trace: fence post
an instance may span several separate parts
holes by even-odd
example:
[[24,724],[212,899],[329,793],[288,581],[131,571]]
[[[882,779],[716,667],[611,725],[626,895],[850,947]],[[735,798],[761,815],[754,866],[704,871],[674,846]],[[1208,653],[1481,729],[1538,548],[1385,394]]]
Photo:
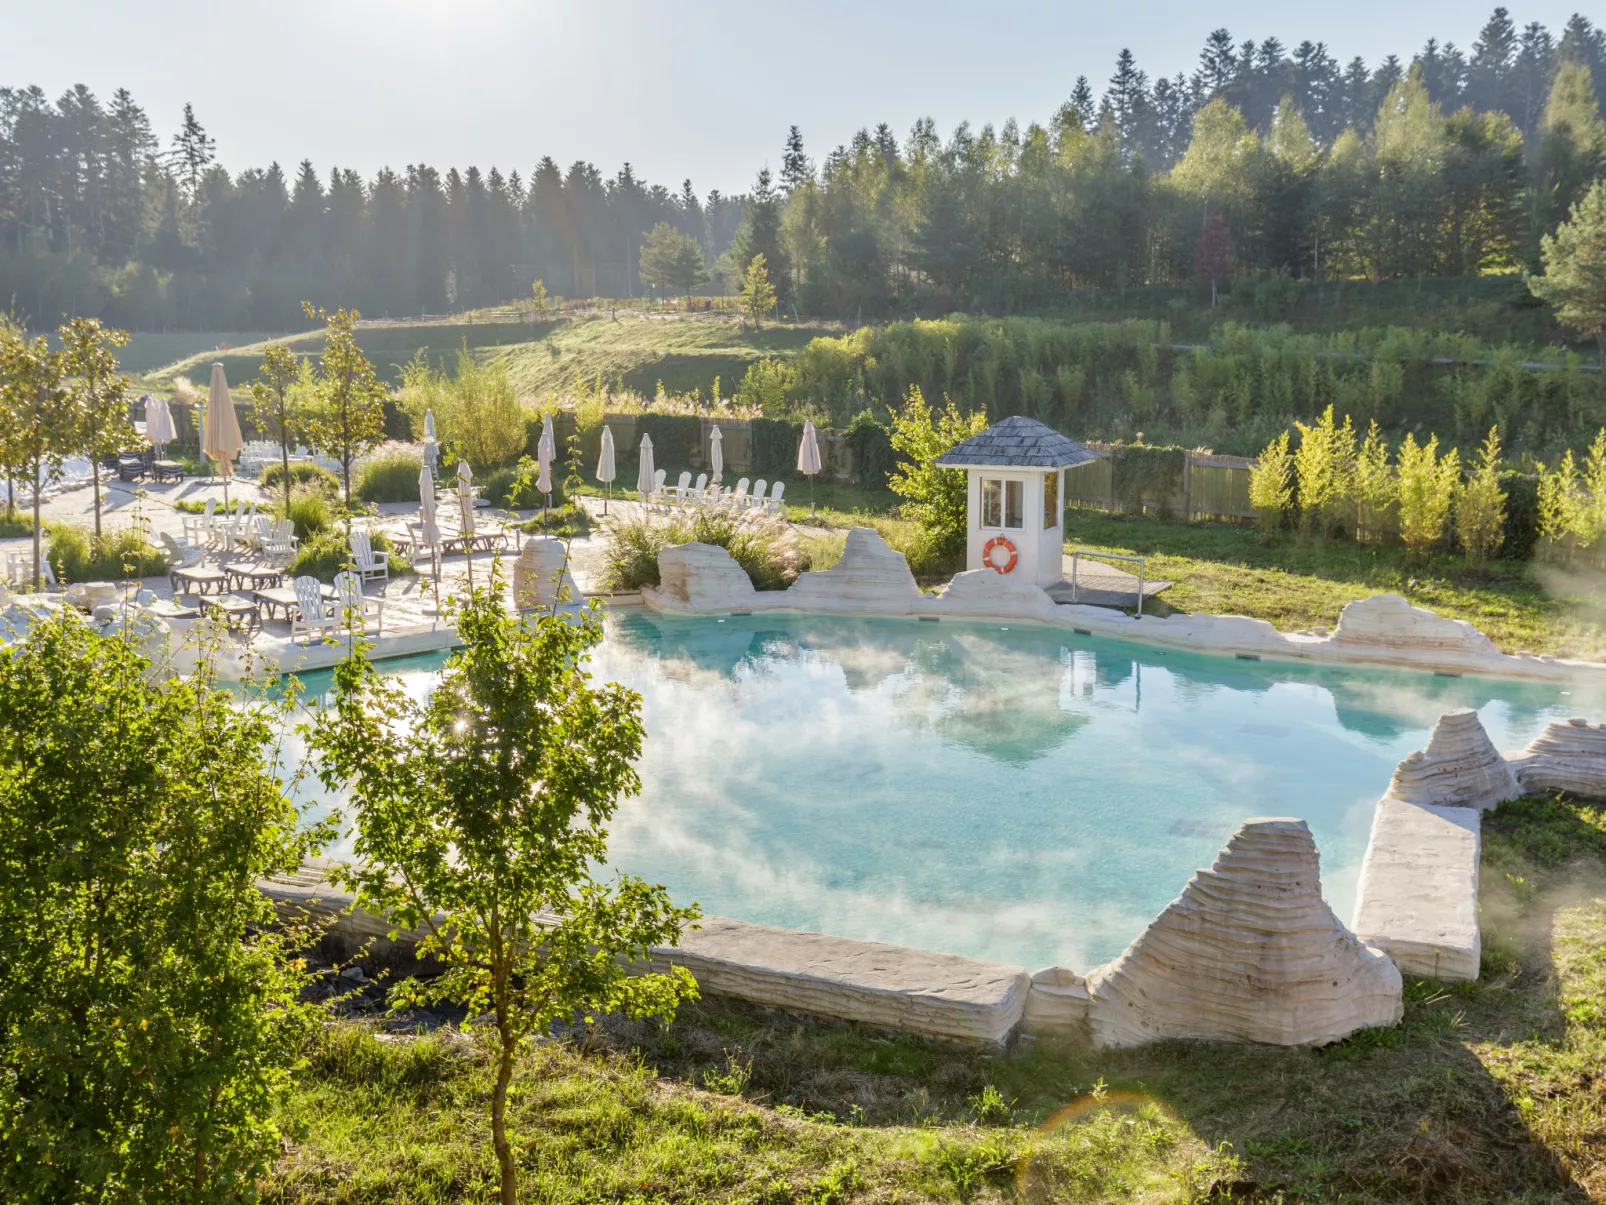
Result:
[[1182,479],[1182,485],[1184,505],[1183,509],[1185,522],[1191,522],[1192,515],[1191,498],[1191,472],[1193,463],[1191,450],[1185,450],[1185,455]]
[[1109,465],[1109,484],[1108,488],[1107,513],[1115,514],[1116,506],[1115,469],[1115,458],[1113,449],[1106,453],[1106,458]]

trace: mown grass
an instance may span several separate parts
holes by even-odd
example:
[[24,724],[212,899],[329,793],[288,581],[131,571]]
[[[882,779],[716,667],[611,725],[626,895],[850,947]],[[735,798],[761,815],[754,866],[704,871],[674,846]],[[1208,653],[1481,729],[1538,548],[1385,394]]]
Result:
[[[1404,1024],[1315,1051],[1168,1043],[1116,1053],[1025,1042],[1001,1057],[714,999],[686,1007],[672,1026],[611,1024],[542,1045],[524,1055],[514,1091],[513,1128],[524,1178],[522,1199],[545,1202],[1148,1201],[1556,1202],[1606,1199],[1606,810],[1549,799],[1511,803],[1487,817],[1482,889],[1486,950],[1482,982],[1459,986],[1408,982]],[[487,1199],[495,1180],[485,1114],[492,1073],[483,1053],[462,1037],[377,1038],[352,1022],[328,1027],[301,1077],[286,1119],[298,1137],[266,1183],[266,1200],[291,1205],[380,1201],[442,1203]]]
[[1441,554],[1426,566],[1409,566],[1401,548],[1283,535],[1266,545],[1254,529],[1223,524],[1185,523],[1072,510],[1067,512],[1066,547],[1144,555],[1147,576],[1176,581],[1161,598],[1174,611],[1241,614],[1266,619],[1284,631],[1334,626],[1345,603],[1383,591],[1394,591],[1442,615],[1472,622],[1506,652],[1526,651],[1598,659],[1606,656],[1606,610],[1601,604],[1603,580],[1541,564],[1495,561],[1482,568],[1471,567],[1460,555]]

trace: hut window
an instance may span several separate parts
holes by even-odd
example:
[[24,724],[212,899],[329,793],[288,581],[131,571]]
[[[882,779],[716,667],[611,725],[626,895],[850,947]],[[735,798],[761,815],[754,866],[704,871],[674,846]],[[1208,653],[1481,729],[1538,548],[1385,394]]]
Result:
[[1019,529],[1024,528],[1024,482],[1020,480],[1004,480],[1004,528]]
[[997,528],[1002,526],[1002,506],[1003,483],[1001,479],[981,479],[981,526],[985,528]]

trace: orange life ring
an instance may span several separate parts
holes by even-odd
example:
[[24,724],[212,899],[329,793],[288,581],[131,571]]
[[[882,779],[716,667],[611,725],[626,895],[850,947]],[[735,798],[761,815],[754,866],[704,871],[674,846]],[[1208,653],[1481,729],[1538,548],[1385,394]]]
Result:
[[[984,564],[1002,575],[1012,571],[1018,562],[1018,552],[1016,546],[1005,536],[996,536],[985,545],[982,559]],[[993,560],[993,551],[1000,547],[1007,551],[1007,560],[1001,565]]]

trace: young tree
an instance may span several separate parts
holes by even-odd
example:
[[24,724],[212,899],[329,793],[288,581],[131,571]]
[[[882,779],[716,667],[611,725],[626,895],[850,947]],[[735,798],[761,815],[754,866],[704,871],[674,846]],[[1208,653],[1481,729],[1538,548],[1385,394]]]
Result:
[[1498,549],[1502,541],[1505,516],[1505,494],[1499,483],[1501,448],[1497,427],[1492,427],[1480,449],[1478,461],[1460,491],[1456,507],[1455,524],[1457,537],[1475,564],[1482,565],[1489,554]]
[[747,267],[739,296],[739,304],[742,312],[752,319],[756,330],[762,328],[762,316],[773,308],[777,300],[775,291],[770,282],[764,254],[756,254]]
[[1357,537],[1379,540],[1393,527],[1399,500],[1397,478],[1389,463],[1388,449],[1374,418],[1356,457],[1354,471]]
[[276,1116],[315,1016],[297,997],[306,978],[256,881],[294,870],[328,833],[298,828],[296,808],[265,763],[285,712],[279,704],[242,703],[201,676],[157,681],[130,639],[100,634],[70,612],[35,624],[25,642],[0,651],[0,927],[0,1033],[0,1198],[12,1203],[242,1200],[281,1149]]
[[1583,512],[1586,506],[1579,490],[1577,469],[1573,453],[1569,448],[1554,467],[1539,464],[1538,505],[1540,534],[1553,545],[1566,544],[1570,561],[1576,549],[1578,535],[1584,524]]
[[317,376],[314,408],[302,418],[303,426],[311,442],[336,458],[341,463],[348,529],[351,505],[351,467],[358,456],[381,443],[385,433],[383,403],[388,394],[355,340],[354,327],[360,315],[354,310],[341,309],[332,314],[303,301],[303,310],[308,318],[318,318],[326,323],[325,343]]
[[129,415],[130,382],[119,372],[114,349],[126,345],[128,333],[103,326],[98,319],[79,317],[59,327],[62,367],[67,384],[68,400],[75,413],[77,450],[89,458],[91,465],[96,538],[102,535],[102,514],[100,480],[100,457],[124,451],[139,438]]
[[30,341],[18,327],[0,319],[0,462],[29,482],[33,497],[32,578],[34,590],[41,589],[41,488],[57,475],[65,458],[73,451],[79,428],[74,407],[65,387],[61,354],[52,351],[43,335]]
[[291,489],[289,450],[292,443],[299,438],[299,415],[292,412],[295,388],[302,370],[296,356],[284,344],[270,344],[265,350],[258,377],[251,385],[254,423],[260,432],[272,435],[281,446],[282,484],[286,514],[290,503]]
[[504,1205],[516,1201],[516,1164],[505,1121],[508,1092],[519,1045],[557,1020],[620,1010],[634,1016],[669,1016],[696,988],[687,971],[633,976],[625,969],[655,945],[673,943],[697,910],[672,906],[665,889],[622,874],[610,887],[594,880],[591,868],[605,861],[608,824],[620,799],[640,789],[633,762],[643,741],[639,695],[617,684],[594,686],[585,667],[602,630],[594,610],[574,624],[552,612],[523,621],[504,610],[498,573],[488,589],[471,591],[457,618],[463,649],[451,658],[431,698],[418,704],[358,652],[335,669],[335,701],[310,734],[325,784],[348,787],[357,824],[354,866],[346,876],[360,904],[401,926],[428,930],[419,954],[439,960],[446,972],[432,981],[405,980],[392,991],[394,1001],[453,999],[493,1016],[498,1071],[490,1115]]
[[922,557],[940,562],[963,554],[968,520],[967,477],[964,470],[936,466],[936,459],[960,443],[986,429],[987,421],[984,411],[962,416],[950,400],[942,411],[933,412],[918,387],[910,387],[904,406],[893,416],[889,442],[900,458],[895,471],[888,478],[888,488],[908,500],[905,510],[921,525]]
[[1335,423],[1333,406],[1329,405],[1313,427],[1295,421],[1301,442],[1294,455],[1301,512],[1311,534],[1323,534],[1325,528],[1336,520],[1347,521],[1353,512],[1355,457],[1355,442],[1353,426],[1348,415],[1341,426]]
[[1250,504],[1259,514],[1263,536],[1268,538],[1281,524],[1292,503],[1293,457],[1289,451],[1290,435],[1285,430],[1263,450],[1251,470],[1249,485]]
[[679,232],[667,222],[659,222],[650,231],[640,253],[640,271],[643,281],[683,294],[689,299],[691,290],[698,285],[709,281],[711,277],[705,264],[701,247],[697,239]]
[[1554,306],[1559,322],[1596,338],[1602,365],[1606,368],[1606,179],[1599,179],[1572,208],[1569,220],[1541,240],[1541,256],[1545,275],[1529,278],[1529,287],[1535,295]]
[[1460,473],[1459,455],[1453,448],[1439,458],[1437,435],[1433,436],[1426,445],[1418,445],[1412,433],[1407,433],[1398,455],[1398,466],[1401,534],[1410,560],[1424,564],[1431,556],[1433,547],[1443,539],[1449,514],[1458,492]]

